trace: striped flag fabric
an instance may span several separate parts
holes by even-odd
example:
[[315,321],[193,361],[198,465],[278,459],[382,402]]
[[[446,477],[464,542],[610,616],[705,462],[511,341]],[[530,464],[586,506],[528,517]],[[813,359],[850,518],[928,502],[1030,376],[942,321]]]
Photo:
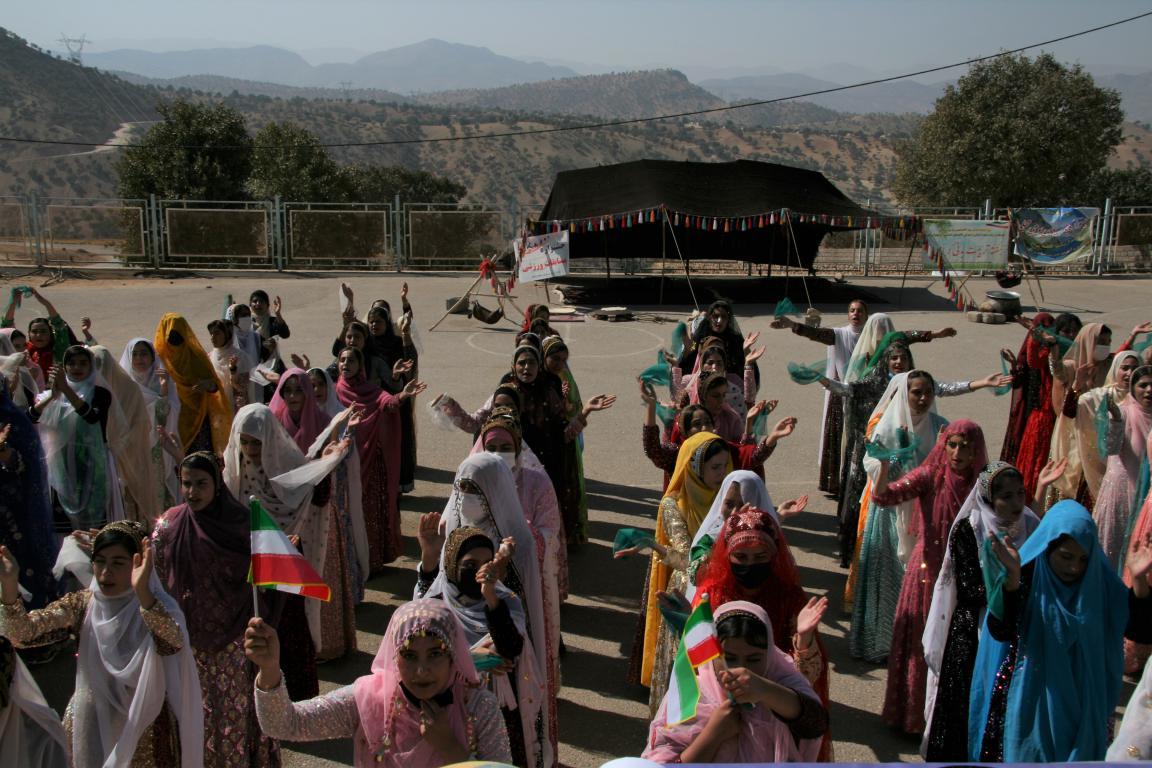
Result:
[[282,591],[327,601],[331,600],[331,590],[285,534],[256,498],[252,497],[250,501],[251,531],[251,561],[249,579],[254,586],[269,587]]
[[674,725],[695,717],[700,694],[696,673],[697,668],[722,654],[716,632],[708,596],[703,595],[686,622],[674,663],[669,689],[667,694],[666,725]]

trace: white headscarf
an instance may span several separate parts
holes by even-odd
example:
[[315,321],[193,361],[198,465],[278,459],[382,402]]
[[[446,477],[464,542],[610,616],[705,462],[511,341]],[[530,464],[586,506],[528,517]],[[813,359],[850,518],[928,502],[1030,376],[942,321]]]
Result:
[[891,319],[886,313],[877,313],[868,317],[855,343],[844,377],[844,382],[852,382],[860,380],[866,372],[865,368],[869,360],[875,353],[886,334],[895,330]]
[[[304,556],[317,572],[322,575],[326,558],[329,518],[325,510],[311,504],[313,489],[341,463],[348,451],[337,451],[327,457],[309,461],[269,408],[261,404],[249,404],[240,409],[235,416],[224,457],[223,481],[233,496],[246,502],[251,495],[256,497],[285,533],[300,535]],[[252,473],[255,468],[248,468],[239,444],[242,434],[261,441],[261,468],[268,485],[258,481]],[[306,600],[305,611],[315,643],[320,643],[320,601]]]
[[[99,423],[87,424],[66,397],[58,396],[44,408],[38,423],[51,485],[64,509],[74,523],[87,524],[98,493],[104,493],[106,522],[123,519],[124,511],[119,476],[114,458],[130,435],[129,423],[114,396],[110,397],[103,435]],[[67,380],[77,396],[87,404],[92,404],[97,388],[104,388],[111,396],[113,391],[96,366],[94,353],[85,349],[92,364],[89,374],[83,381]],[[87,466],[81,466],[81,455],[87,456]],[[51,395],[45,391],[37,400],[42,401]]]
[[326,401],[321,409],[330,417],[334,417],[346,408],[340,402],[336,392],[336,387],[331,377],[326,369],[318,367],[314,367],[308,370],[309,376],[314,372],[319,372],[324,378],[326,382]]
[[1103,385],[1083,393],[1078,399],[1075,423],[1075,453],[1079,459],[1079,467],[1087,487],[1094,498],[1099,494],[1101,482],[1106,471],[1107,457],[1101,456],[1098,447],[1096,417],[1105,397],[1110,397],[1117,405],[1127,396],[1130,387],[1121,388],[1117,383],[1120,366],[1126,359],[1134,358],[1138,367],[1141,363],[1140,355],[1134,351],[1126,350],[1115,354]]
[[995,532],[1008,532],[1017,548],[1023,544],[1039,524],[1040,520],[1032,510],[1026,507],[1016,520],[1002,520],[996,516],[992,498],[992,485],[996,477],[1006,469],[1014,469],[1011,464],[995,460],[982,471],[956,517],[949,532],[943,562],[935,585],[922,639],[924,654],[929,670],[925,710],[926,722],[931,725],[940,671],[942,667],[944,652],[958,598],[951,544],[953,531],[960,522],[967,519],[973,531],[978,552],[988,537]]
[[[4,378],[4,385],[8,386],[9,382],[14,376],[17,380],[16,388],[12,393],[13,404],[25,409],[31,406],[41,389],[28,365],[26,353],[20,352],[0,356],[0,373]],[[25,390],[33,394],[33,402],[29,402],[25,395]],[[3,335],[0,339],[7,339]]]
[[126,509],[130,517],[152,525],[163,511],[157,491],[160,479],[156,477],[150,451],[155,442],[154,415],[135,380],[117,363],[110,350],[102,346],[90,346],[96,368],[108,385],[115,404],[123,416],[122,420],[108,420],[108,442],[116,460],[118,473],[124,488]]
[[8,646],[6,651],[12,655],[14,673],[8,692],[8,705],[0,709],[0,743],[4,746],[0,752],[0,768],[54,768],[68,764],[66,735],[58,714],[47,703],[38,685],[18,655]]
[[80,634],[77,667],[77,694],[74,698],[72,750],[75,766],[129,767],[141,736],[161,712],[166,699],[175,716],[179,729],[182,767],[203,765],[203,708],[200,683],[184,616],[175,600],[165,592],[155,571],[148,582],[154,596],[180,628],[183,645],[174,655],[161,656],[141,613],[141,606],[133,588],[116,597],[105,596],[94,578],[90,586],[91,599]]
[[715,497],[709,510],[692,540],[692,547],[696,546],[704,536],[710,536],[714,542],[719,534],[725,519],[723,513],[724,499],[733,484],[738,484],[744,504],[750,504],[756,508],[769,512],[779,524],[778,514],[763,480],[754,473],[746,470],[735,470],[727,475]]
[[[457,470],[452,494],[442,514],[441,531],[445,537],[458,527],[473,526],[485,532],[498,547],[503,538],[511,536],[516,541],[512,567],[522,589],[521,597],[528,617],[532,645],[537,657],[537,669],[547,671],[549,662],[543,603],[543,583],[533,534],[524,516],[512,472],[500,457],[484,451],[467,457]],[[478,487],[482,495],[460,491],[462,481],[470,481]],[[546,732],[542,741],[547,751],[550,742]],[[442,549],[441,562],[445,554]]]
[[[914,416],[909,403],[908,391],[910,371],[893,376],[869,419],[869,423],[879,414],[879,419],[869,438],[869,442],[878,442],[888,449],[896,448],[910,438],[917,443],[914,456],[898,465],[894,463],[890,465],[888,481],[892,482],[921,464],[934,447],[940,427],[948,422],[937,415],[935,398],[926,413]],[[915,509],[915,499],[895,505],[899,538],[898,553],[902,562],[906,562],[915,543],[915,537],[910,531],[910,521]],[[863,464],[871,486],[875,486],[881,467],[881,462],[865,454]]]
[[[149,446],[155,447],[160,438],[155,427],[163,426],[168,434],[178,436],[181,405],[176,384],[169,380],[166,402],[168,406],[166,419],[162,425],[157,423],[156,403],[159,399],[162,387],[160,377],[164,369],[151,340],[141,337],[135,337],[126,344],[119,361],[120,366],[132,379],[136,383],[145,402],[150,420],[151,430]],[[172,499],[180,499],[180,492],[175,459],[166,451],[162,451],[164,474],[163,481]],[[135,347],[143,342],[151,351],[152,361],[148,370],[142,373],[136,373],[132,363],[132,357]]]

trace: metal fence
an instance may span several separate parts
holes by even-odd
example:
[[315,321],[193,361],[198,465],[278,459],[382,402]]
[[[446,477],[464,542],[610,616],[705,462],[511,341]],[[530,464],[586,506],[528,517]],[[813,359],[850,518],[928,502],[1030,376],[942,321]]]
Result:
[[[0,196],[0,265],[87,268],[122,266],[144,269],[385,270],[475,270],[482,258],[508,252],[523,222],[540,214],[538,205],[437,204],[401,201],[361,204],[268,201],[223,201],[44,198],[33,196]],[[1039,269],[1047,274],[1115,274],[1152,272],[1152,206],[1114,206],[1108,200],[1096,220],[1091,258]],[[894,239],[877,229],[830,233],[822,243],[815,264],[816,272],[851,274],[926,273],[919,250],[922,240]],[[677,259],[645,258],[643,254],[627,253],[611,259],[583,259],[572,262],[573,273],[678,274],[685,268]],[[726,261],[693,261],[690,272],[757,275],[795,273],[800,266],[772,266]],[[982,206],[914,210],[915,215],[932,218],[1007,218],[1008,210]]]

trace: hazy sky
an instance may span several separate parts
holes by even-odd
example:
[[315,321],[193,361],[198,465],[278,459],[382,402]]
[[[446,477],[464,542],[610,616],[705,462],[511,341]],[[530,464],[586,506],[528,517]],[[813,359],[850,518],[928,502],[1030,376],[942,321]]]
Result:
[[[58,37],[85,34],[95,42],[89,50],[134,47],[159,50],[226,45],[267,44],[299,51],[315,63],[417,42],[430,37],[487,47],[506,55],[618,69],[670,66],[707,74],[707,70],[758,69],[815,70],[835,64],[847,64],[875,71],[891,72],[922,68],[1039,41],[1151,10],[1152,0],[1009,0],[794,0],[787,2],[772,0],[452,0],[194,0],[190,2],[109,0],[47,0],[6,4],[0,24],[36,44],[59,51]],[[1064,61],[1079,61],[1091,69],[1152,70],[1152,17],[1052,47],[1052,52]],[[958,71],[934,77],[950,80]]]

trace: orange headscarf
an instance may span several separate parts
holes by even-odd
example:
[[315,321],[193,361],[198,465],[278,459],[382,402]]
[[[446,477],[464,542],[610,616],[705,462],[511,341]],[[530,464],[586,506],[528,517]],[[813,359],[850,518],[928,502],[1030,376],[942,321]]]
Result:
[[[179,439],[185,451],[189,448],[202,428],[205,418],[209,420],[213,450],[218,456],[222,456],[227,445],[233,416],[232,408],[226,397],[213,365],[185,318],[177,313],[168,313],[163,316],[156,330],[154,346],[172,382],[176,387],[181,406],[178,424]],[[216,382],[216,392],[204,392],[194,387],[204,380]],[[177,344],[172,341],[174,334],[181,338]]]
[[[672,496],[688,528],[689,538],[694,535],[708,513],[718,489],[709,489],[700,479],[698,455],[701,456],[712,441],[724,442],[727,461],[725,476],[732,471],[731,455],[723,438],[711,432],[700,432],[686,439],[679,449],[676,465],[657,513],[655,537],[658,543],[666,546],[670,543],[665,531],[663,515],[664,500]],[[651,559],[648,591],[646,596],[644,650],[640,680],[646,685],[650,684],[654,666],[657,640],[660,632],[668,630],[663,628],[657,593],[667,588],[672,571],[654,552]]]

